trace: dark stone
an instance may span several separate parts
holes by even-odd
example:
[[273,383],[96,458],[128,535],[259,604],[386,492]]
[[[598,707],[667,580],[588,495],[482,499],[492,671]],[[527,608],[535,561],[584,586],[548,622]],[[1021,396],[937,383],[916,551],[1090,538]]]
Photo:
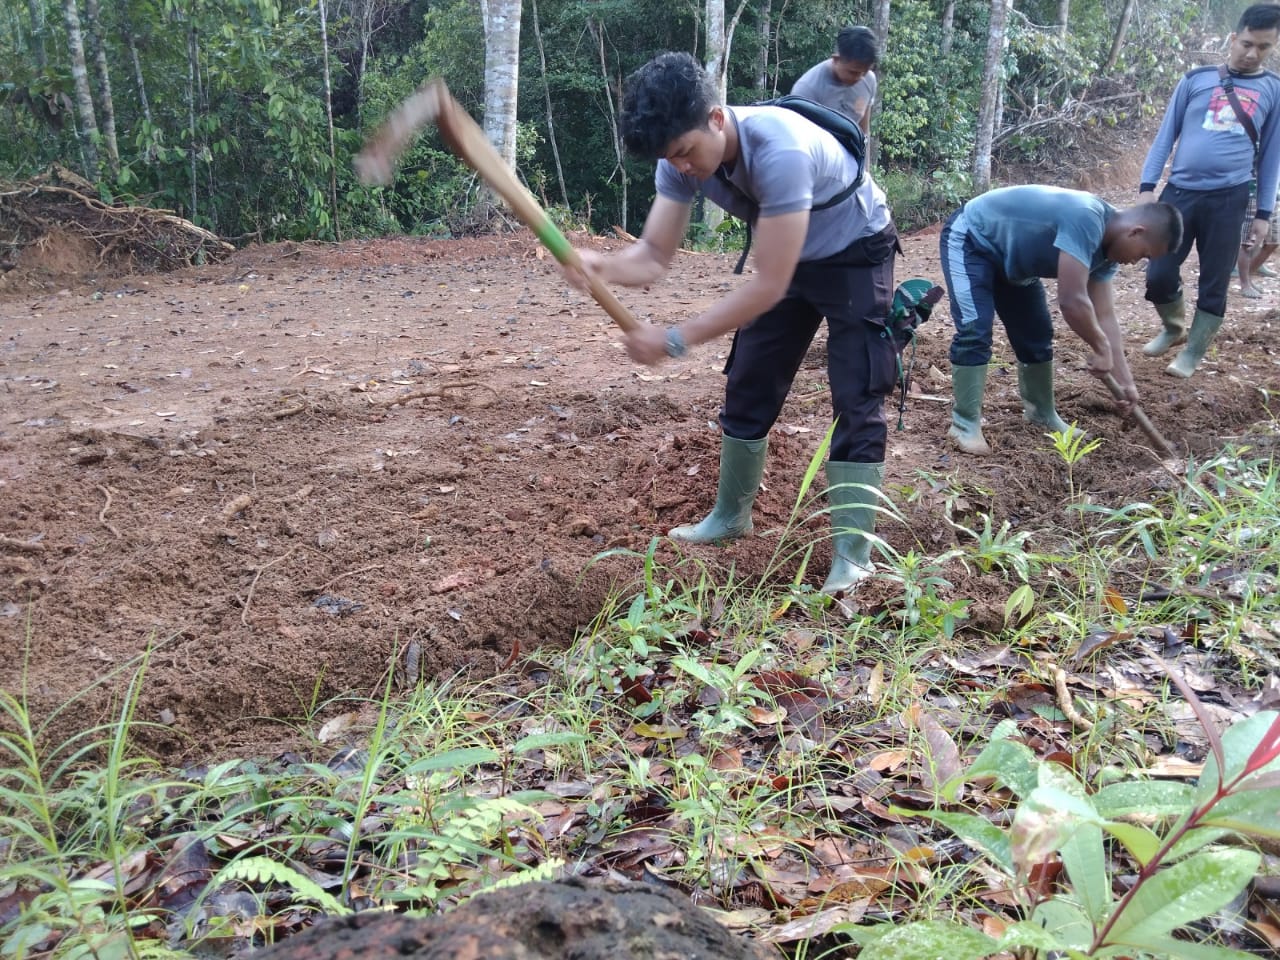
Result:
[[477,896],[448,913],[423,919],[373,910],[327,920],[260,953],[261,960],[388,960],[402,957],[417,960],[769,960],[777,955],[758,943],[736,936],[682,896],[665,888],[647,884],[593,883],[572,879],[560,882],[533,883]]

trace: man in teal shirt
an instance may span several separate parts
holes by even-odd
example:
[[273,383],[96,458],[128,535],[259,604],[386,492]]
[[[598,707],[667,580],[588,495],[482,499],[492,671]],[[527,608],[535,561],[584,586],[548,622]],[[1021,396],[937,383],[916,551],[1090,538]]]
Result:
[[1125,357],[1110,285],[1118,264],[1161,256],[1181,243],[1182,223],[1177,209],[1165,203],[1145,204],[1120,211],[1091,194],[1049,186],[1027,185],[994,190],[973,199],[949,218],[940,237],[940,253],[956,331],[950,347],[954,400],[950,436],[965,453],[984,455],[992,451],[982,432],[982,399],[991,356],[994,316],[999,316],[1018,362],[1019,387],[1026,419],[1056,432],[1069,430],[1056,411],[1053,387],[1053,327],[1041,278],[1057,278],[1059,307],[1068,326],[1090,347],[1089,372],[1100,377],[1110,372],[1124,391],[1127,404],[1137,402],[1138,394]]

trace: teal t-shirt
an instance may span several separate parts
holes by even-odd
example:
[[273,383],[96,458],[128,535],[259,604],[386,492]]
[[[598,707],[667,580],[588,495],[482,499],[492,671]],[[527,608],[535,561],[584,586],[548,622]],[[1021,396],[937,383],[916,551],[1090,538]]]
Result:
[[1088,192],[1038,185],[1023,185],[992,190],[968,202],[964,208],[966,228],[978,246],[998,259],[1007,278],[1015,284],[1028,284],[1039,278],[1057,278],[1059,254],[1064,252],[1086,265],[1091,281],[1109,281],[1119,266],[1105,257],[1102,245],[1107,223],[1117,210],[1109,204]]

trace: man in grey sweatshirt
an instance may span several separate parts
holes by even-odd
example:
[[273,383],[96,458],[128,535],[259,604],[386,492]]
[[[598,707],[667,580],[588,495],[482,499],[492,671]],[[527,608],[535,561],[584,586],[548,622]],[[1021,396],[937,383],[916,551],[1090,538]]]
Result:
[[[1161,356],[1177,345],[1185,344],[1165,372],[1185,379],[1195,372],[1223,322],[1231,270],[1236,263],[1241,224],[1247,209],[1256,166],[1258,206],[1251,230],[1250,245],[1260,245],[1266,237],[1272,212],[1268,200],[1275,197],[1280,167],[1280,77],[1261,66],[1280,39],[1280,5],[1259,2],[1244,10],[1232,35],[1225,65],[1202,66],[1187,73],[1176,87],[1143,168],[1139,203],[1150,202],[1171,152],[1174,158],[1160,200],[1180,209],[1185,231],[1179,248],[1148,263],[1146,298],[1154,304],[1164,329],[1142,349],[1147,356]],[[1196,309],[1188,331],[1180,269],[1194,242],[1200,263]]]
[[847,26],[838,33],[835,55],[809,68],[793,85],[791,93],[823,104],[842,113],[860,126],[865,138],[870,132],[870,118],[877,91],[877,78],[873,71],[879,59],[879,50],[874,33],[865,26]]

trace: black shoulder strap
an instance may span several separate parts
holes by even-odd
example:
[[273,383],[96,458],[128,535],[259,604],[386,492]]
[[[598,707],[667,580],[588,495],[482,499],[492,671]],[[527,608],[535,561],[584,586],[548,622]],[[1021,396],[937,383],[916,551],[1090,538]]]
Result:
[[1251,117],[1244,110],[1235,91],[1234,83],[1225,64],[1220,64],[1217,69],[1220,83],[1237,119],[1245,130],[1254,147],[1256,166],[1256,155],[1259,149],[1259,135]]

